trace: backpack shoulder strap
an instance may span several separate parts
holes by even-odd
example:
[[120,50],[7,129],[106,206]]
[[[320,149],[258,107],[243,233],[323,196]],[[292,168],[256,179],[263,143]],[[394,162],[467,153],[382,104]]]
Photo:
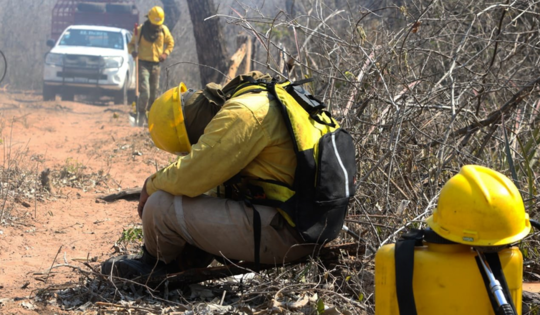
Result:
[[395,265],[396,287],[396,292],[398,301],[399,313],[401,315],[415,315],[417,314],[413,290],[414,253],[414,246],[421,246],[424,235],[424,230],[412,230],[412,231],[402,236],[397,242],[395,246]]

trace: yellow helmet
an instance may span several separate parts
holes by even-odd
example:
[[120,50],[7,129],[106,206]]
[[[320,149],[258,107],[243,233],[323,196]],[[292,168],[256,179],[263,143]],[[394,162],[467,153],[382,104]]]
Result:
[[528,215],[525,211],[521,196],[516,186],[507,177],[500,173],[485,167],[473,165],[466,165],[444,185],[441,191],[437,208],[427,220],[427,224],[439,235],[449,240],[459,243],[474,246],[494,246],[510,244],[524,238],[530,231],[531,227]]
[[157,6],[153,6],[155,7],[151,8],[147,15],[148,19],[152,24],[157,25],[161,25],[164,23],[165,15],[164,11],[161,7]]
[[151,137],[157,147],[168,152],[180,155],[191,152],[191,145],[186,128],[182,105],[182,94],[188,90],[182,82],[178,87],[170,89],[155,100],[148,114],[148,126]]

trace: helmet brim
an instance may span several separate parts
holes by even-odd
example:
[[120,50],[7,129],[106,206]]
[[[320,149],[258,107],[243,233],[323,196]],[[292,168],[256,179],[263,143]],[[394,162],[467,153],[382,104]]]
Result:
[[531,226],[527,215],[526,221],[525,228],[517,234],[505,238],[499,239],[482,239],[481,235],[476,239],[471,240],[466,237],[457,235],[455,232],[451,232],[445,229],[438,224],[434,220],[434,216],[432,215],[426,219],[426,222],[431,229],[440,236],[456,243],[473,246],[498,246],[511,244],[519,241],[524,238],[529,234],[531,230]]

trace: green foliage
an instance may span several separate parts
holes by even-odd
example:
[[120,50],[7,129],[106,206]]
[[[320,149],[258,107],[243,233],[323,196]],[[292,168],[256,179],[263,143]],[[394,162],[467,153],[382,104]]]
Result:
[[123,229],[122,233],[119,239],[115,243],[117,249],[121,252],[130,253],[130,247],[134,247],[138,248],[143,241],[143,233],[142,228],[137,226],[138,227],[131,227],[127,229]]
[[138,242],[142,242],[143,238],[142,228],[138,227],[132,227],[127,229],[123,229],[122,234],[118,240],[117,243],[127,243]]
[[61,176],[62,178],[66,177],[70,177],[74,175],[78,177],[83,174],[82,173],[83,171],[86,167],[75,159],[68,157],[65,162],[65,163],[62,168],[61,172]]
[[523,242],[521,242],[519,248],[522,253],[523,257],[525,258],[523,259],[530,259],[529,252],[529,251],[528,247],[525,246]]
[[534,304],[529,306],[529,313],[527,314],[532,315],[540,315],[540,305]]
[[306,275],[307,275],[309,271],[312,266],[312,264],[313,263],[309,262],[305,264],[305,266],[300,273],[296,276],[296,280],[300,282],[305,282],[306,280]]
[[318,299],[317,302],[317,314],[324,314],[325,310],[325,305],[323,299]]
[[293,36],[289,28],[281,27],[275,27],[272,29],[271,38],[276,41],[281,41],[287,38],[289,38]]

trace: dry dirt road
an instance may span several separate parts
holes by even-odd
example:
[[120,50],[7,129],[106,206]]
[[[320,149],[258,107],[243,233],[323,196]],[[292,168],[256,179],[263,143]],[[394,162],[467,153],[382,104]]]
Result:
[[[77,282],[79,275],[68,267],[56,268],[50,273],[46,272],[52,265],[66,263],[76,266],[84,267],[81,260],[89,259],[97,261],[94,266],[114,254],[113,244],[119,239],[123,230],[140,223],[136,210],[136,201],[121,200],[110,203],[96,202],[99,196],[115,193],[119,190],[141,186],[146,178],[173,157],[157,150],[150,141],[146,130],[130,126],[128,119],[129,106],[101,105],[59,101],[43,102],[40,95],[33,93],[12,93],[0,91],[0,111],[1,153],[2,158],[0,198],[0,314],[66,314],[60,308],[36,305],[31,298],[40,290],[68,282]],[[39,176],[46,169],[50,170],[50,180],[53,184],[52,193],[45,192]]]

